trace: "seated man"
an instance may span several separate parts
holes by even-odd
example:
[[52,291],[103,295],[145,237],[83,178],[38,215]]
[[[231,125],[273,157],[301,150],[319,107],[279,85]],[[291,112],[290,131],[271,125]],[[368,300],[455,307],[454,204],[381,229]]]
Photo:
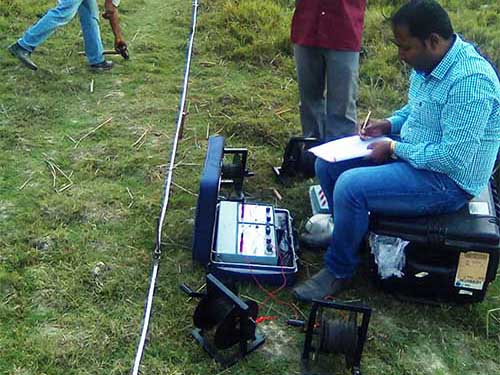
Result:
[[393,31],[400,58],[415,69],[411,73],[408,103],[385,120],[371,121],[359,134],[363,137],[400,134],[400,141],[375,142],[371,146],[372,152],[368,160],[356,159],[344,162],[332,163],[317,159],[316,170],[323,190],[327,196],[330,209],[334,212],[334,230],[325,258],[325,268],[293,290],[298,300],[307,301],[337,294],[348,287],[358,264],[358,251],[369,226],[369,211],[384,215],[413,216],[448,213],[458,210],[487,185],[494,165],[500,142],[500,84],[494,68],[473,46],[454,34],[450,20],[445,10],[435,0],[416,0],[403,5],[391,18]]

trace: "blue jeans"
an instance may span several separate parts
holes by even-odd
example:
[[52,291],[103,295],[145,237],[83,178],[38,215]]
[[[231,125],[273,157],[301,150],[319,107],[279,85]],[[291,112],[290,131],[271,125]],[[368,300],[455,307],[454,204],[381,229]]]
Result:
[[339,51],[323,48],[294,45],[294,53],[300,97],[300,114],[303,136],[319,138],[326,141],[354,134],[356,130],[356,105],[358,86],[359,52]]
[[18,41],[18,44],[27,51],[33,52],[35,48],[44,42],[57,28],[66,24],[72,20],[78,11],[83,35],[86,54],[89,64],[96,64],[104,61],[103,52],[103,46],[100,34],[99,23],[99,13],[96,0],[58,0],[57,6],[51,9],[35,24],[30,27]]
[[328,270],[337,278],[348,278],[352,276],[358,264],[358,252],[369,225],[369,212],[390,216],[413,216],[442,214],[456,211],[466,204],[471,197],[446,175],[439,173],[415,168],[403,160],[381,165],[376,165],[365,159],[355,159],[342,162],[330,163],[318,158],[316,162],[316,174],[328,200],[329,206],[333,211],[334,228],[331,243],[325,255],[325,263]]

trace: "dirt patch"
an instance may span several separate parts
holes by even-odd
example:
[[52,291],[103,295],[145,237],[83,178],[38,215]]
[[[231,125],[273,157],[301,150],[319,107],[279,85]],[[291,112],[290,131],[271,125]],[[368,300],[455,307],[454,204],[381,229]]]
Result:
[[5,220],[9,218],[13,211],[13,209],[14,205],[11,203],[3,201],[0,201],[0,220]]
[[448,367],[445,363],[443,359],[439,355],[439,350],[431,346],[424,346],[420,347],[414,347],[409,354],[412,362],[418,363],[421,370],[421,374],[433,374],[447,375],[451,373]]
[[273,358],[279,357],[280,358],[294,359],[298,360],[300,358],[301,346],[300,340],[297,340],[296,335],[291,335],[291,329],[287,327],[281,322],[269,321],[259,325],[259,329],[265,334],[266,341],[261,350]]

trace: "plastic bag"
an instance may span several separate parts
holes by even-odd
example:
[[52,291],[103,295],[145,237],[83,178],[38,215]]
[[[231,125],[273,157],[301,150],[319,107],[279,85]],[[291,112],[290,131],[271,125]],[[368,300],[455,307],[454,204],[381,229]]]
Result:
[[409,242],[397,237],[393,237],[374,234],[376,233],[370,233],[369,238],[369,242],[372,254],[374,255],[375,261],[378,267],[378,273],[382,280],[394,276],[400,278],[404,275],[402,270],[406,262],[405,253],[404,249]]

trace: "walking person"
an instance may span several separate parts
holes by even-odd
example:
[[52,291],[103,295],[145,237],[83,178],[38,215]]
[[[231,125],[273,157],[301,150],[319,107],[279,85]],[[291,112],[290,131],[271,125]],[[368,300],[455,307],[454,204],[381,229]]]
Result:
[[70,22],[78,12],[84,40],[85,51],[89,65],[92,70],[108,70],[112,68],[112,62],[106,61],[103,54],[103,46],[100,34],[99,23],[99,15],[98,6],[96,0],[58,0],[57,5],[51,9],[37,22],[30,27],[19,40],[10,46],[8,48],[12,55],[19,59],[27,68],[37,71],[38,67],[31,59],[31,55],[37,47],[50,37],[56,29]]
[[300,98],[300,118],[304,137],[313,137],[327,141],[356,133],[356,104],[358,88],[359,55],[363,31],[366,0],[296,0],[296,7],[291,24],[291,39],[293,44]]

